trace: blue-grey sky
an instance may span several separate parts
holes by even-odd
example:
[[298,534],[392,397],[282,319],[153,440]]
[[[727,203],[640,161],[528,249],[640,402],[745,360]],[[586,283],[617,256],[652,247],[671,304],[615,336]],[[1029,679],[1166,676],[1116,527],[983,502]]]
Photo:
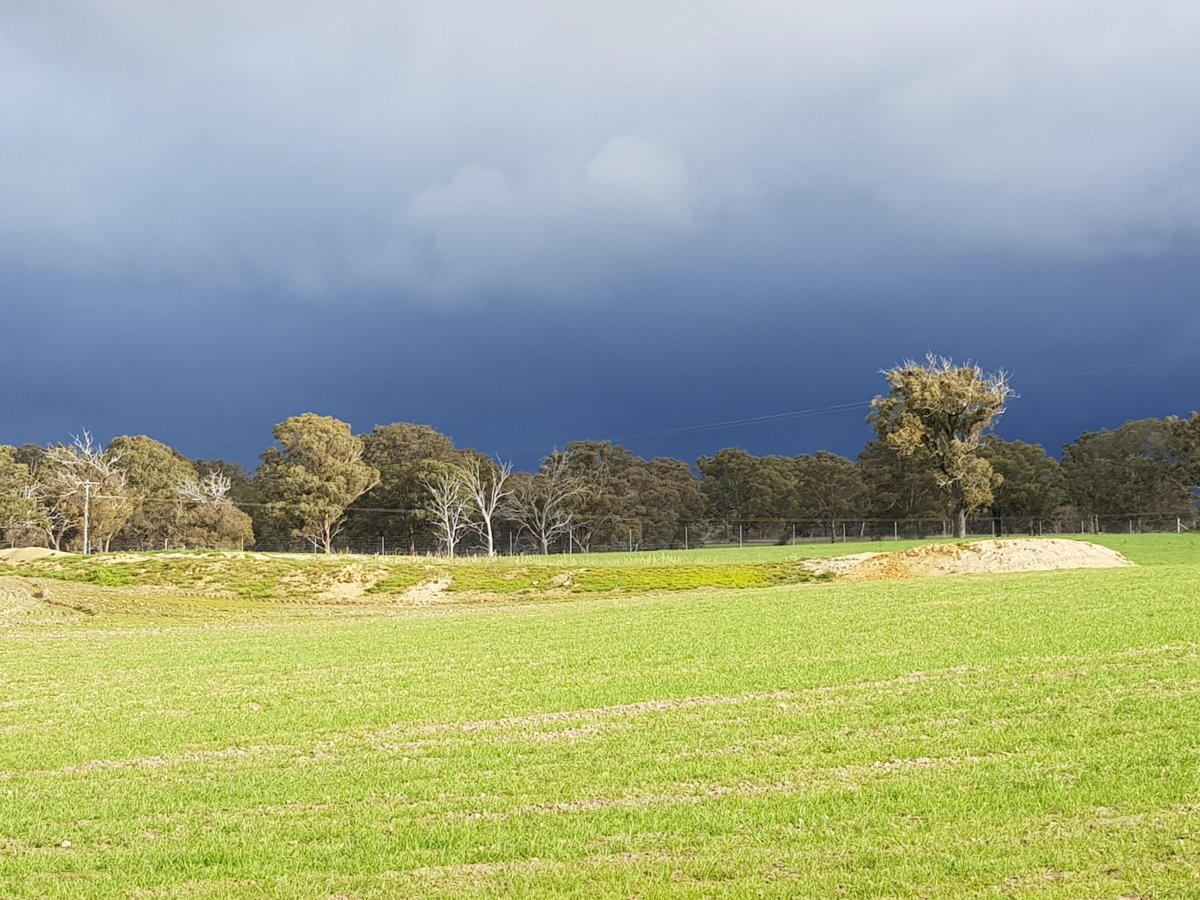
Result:
[[[191,455],[253,462],[279,419],[309,410],[345,418],[361,431],[386,421],[421,421],[524,467],[572,438],[621,438],[636,452],[693,458],[731,444],[762,452],[857,451],[868,436],[864,402],[884,388],[879,369],[929,350],[1010,370],[1019,395],[998,430],[1057,449],[1083,431],[1200,407],[1200,6],[1189,0],[1062,0],[727,2],[704,0],[309,2],[0,1],[0,443],[51,442],[88,427],[99,437],[146,432]],[[857,402],[864,406],[718,428],[677,430]]]

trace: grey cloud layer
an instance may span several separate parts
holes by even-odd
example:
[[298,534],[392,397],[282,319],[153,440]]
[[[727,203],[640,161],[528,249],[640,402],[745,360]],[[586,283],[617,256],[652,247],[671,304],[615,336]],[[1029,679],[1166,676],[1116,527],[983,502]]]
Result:
[[[579,2],[139,3],[0,3],[0,145],[0,265],[94,277],[135,270],[144,278],[250,292],[266,287],[317,300],[357,291],[443,301],[501,293],[555,298],[592,289],[626,265],[673,267],[716,257],[736,260],[760,234],[780,255],[766,263],[787,271],[884,251],[890,240],[925,240],[952,250],[1002,247],[1054,257],[1155,254],[1194,238],[1200,221],[1199,8],[1194,2],[855,2]],[[788,234],[805,237],[806,252],[788,251]]]

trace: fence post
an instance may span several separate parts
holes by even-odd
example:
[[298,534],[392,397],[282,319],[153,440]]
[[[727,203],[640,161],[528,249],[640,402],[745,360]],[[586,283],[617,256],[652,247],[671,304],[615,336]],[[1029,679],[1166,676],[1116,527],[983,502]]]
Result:
[[894,521],[894,538],[897,542],[899,540],[898,531],[898,522]]
[[511,557],[513,554],[513,533],[510,531],[508,538],[509,538],[509,556]]
[[1129,518],[1129,533],[1133,535],[1133,520]]
[[739,523],[739,548],[744,547],[743,530],[743,525]]
[[794,546],[796,542],[796,528],[795,523],[792,523],[791,528],[792,535],[791,542],[792,546]]
[[689,549],[688,544],[688,526],[684,525],[684,547],[685,551]]
[[842,530],[843,543],[847,543],[847,536],[846,523],[843,521]]

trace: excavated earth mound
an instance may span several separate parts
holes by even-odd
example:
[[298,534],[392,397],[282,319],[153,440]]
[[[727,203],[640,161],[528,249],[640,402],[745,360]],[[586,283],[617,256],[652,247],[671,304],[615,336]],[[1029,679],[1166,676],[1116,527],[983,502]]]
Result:
[[1084,541],[1060,539],[1013,539],[1009,540],[990,540],[958,544],[932,544],[892,553],[867,553],[814,561],[808,565],[817,574],[831,574],[843,581],[865,582],[982,573],[1013,573],[1066,569],[1123,567],[1133,565],[1124,556],[1110,549]]
[[0,549],[0,564],[14,565],[47,557],[71,555],[65,552],[39,547],[27,547],[23,548]]

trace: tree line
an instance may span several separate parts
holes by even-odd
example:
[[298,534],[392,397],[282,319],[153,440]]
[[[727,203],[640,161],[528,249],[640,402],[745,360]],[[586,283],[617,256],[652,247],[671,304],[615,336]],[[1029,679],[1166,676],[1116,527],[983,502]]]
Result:
[[1006,376],[934,356],[885,371],[889,392],[874,399],[870,418],[877,435],[853,460],[833,453],[758,456],[731,447],[689,463],[668,457],[645,459],[609,441],[574,441],[548,455],[535,472],[519,472],[474,450],[457,448],[449,437],[424,424],[393,423],[356,436],[346,422],[309,413],[280,422],[253,475],[225,460],[192,460],[149,436],[121,436],[100,447],[87,432],[54,446],[0,446],[0,532],[7,543],[77,550],[188,548],[307,548],[327,552],[346,546],[395,552],[489,553],[512,549],[544,553],[568,549],[683,547],[740,536],[756,540],[822,536],[836,539],[850,521],[866,537],[869,523],[945,522],[947,533],[965,534],[968,518],[991,517],[1000,532],[1032,530],[1039,521],[1067,521],[1094,532],[1141,515],[1194,520],[1200,472],[1200,417],[1135,420],[1113,431],[1088,432],[1064,448],[1061,463],[1037,444],[1003,440],[989,432],[1011,397]]

